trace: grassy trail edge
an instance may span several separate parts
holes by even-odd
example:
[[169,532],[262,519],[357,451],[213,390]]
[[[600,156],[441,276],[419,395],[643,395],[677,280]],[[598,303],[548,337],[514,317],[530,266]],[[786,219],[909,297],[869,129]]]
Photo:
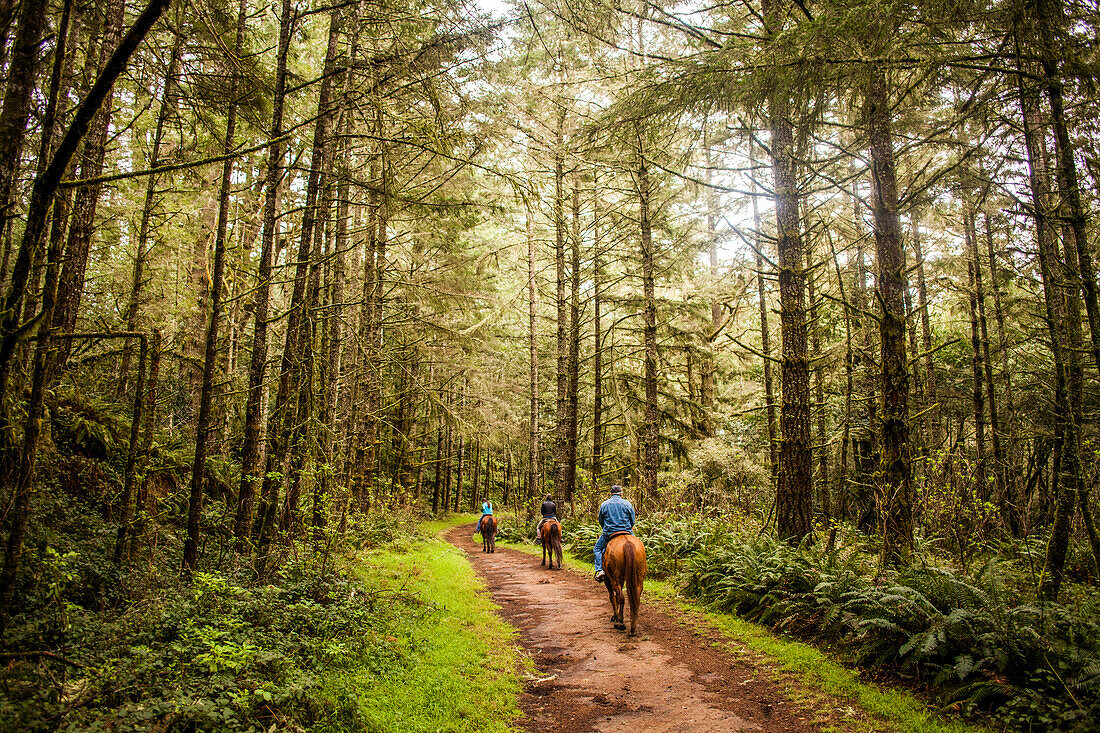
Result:
[[372,731],[513,733],[522,715],[517,702],[524,676],[533,666],[517,642],[518,631],[502,620],[483,582],[477,577],[464,552],[445,541],[440,535],[452,526],[477,520],[464,514],[421,525],[419,537],[405,544],[372,550],[354,563],[354,572],[372,585],[392,587],[396,592],[415,594],[424,601],[425,612],[414,622],[418,649],[413,661],[378,683],[362,687],[347,679],[357,691],[360,709]]

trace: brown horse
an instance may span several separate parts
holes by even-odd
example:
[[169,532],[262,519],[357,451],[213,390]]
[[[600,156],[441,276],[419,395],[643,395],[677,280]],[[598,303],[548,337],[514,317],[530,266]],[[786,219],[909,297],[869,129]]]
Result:
[[636,632],[636,624],[646,567],[646,557],[644,545],[638,538],[628,533],[613,536],[607,545],[603,559],[604,582],[608,590],[613,611],[612,620],[618,630],[626,629],[624,621],[624,600],[623,586],[626,585],[626,594],[629,598],[631,620],[629,633],[632,637]]
[[497,524],[493,515],[487,515],[482,519],[481,526],[481,533],[483,541],[483,552],[488,553],[495,553],[495,536],[497,529]]
[[549,519],[543,523],[540,536],[543,553],[542,565],[546,566],[549,555],[549,569],[554,570],[554,559],[556,555],[558,570],[562,568],[562,532],[560,523],[553,519]]

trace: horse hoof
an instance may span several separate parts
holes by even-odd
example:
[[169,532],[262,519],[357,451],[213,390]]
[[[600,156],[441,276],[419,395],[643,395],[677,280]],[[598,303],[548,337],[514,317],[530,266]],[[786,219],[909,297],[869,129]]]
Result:
[[617,623],[616,622],[615,627],[618,630],[625,630],[626,628],[625,624]]

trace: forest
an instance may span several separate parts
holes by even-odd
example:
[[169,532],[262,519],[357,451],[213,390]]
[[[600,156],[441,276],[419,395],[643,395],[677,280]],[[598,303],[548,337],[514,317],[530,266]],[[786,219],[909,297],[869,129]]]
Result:
[[[912,691],[936,714],[991,730],[1096,730],[1100,719],[1100,499],[1090,493],[1100,476],[1100,299],[1095,246],[1100,237],[1100,7],[1086,0],[741,0],[719,3],[653,0],[279,0],[0,0],[0,630],[0,730],[495,730],[388,718],[377,702],[420,683],[390,679],[428,654],[422,615],[460,601],[432,601],[402,554],[493,500],[505,541],[526,542],[544,495],[556,499],[572,551],[591,560],[597,506],[621,483],[637,509],[652,576],[668,581],[680,597],[822,648],[863,674]],[[492,694],[508,699],[509,658],[489,656]]]

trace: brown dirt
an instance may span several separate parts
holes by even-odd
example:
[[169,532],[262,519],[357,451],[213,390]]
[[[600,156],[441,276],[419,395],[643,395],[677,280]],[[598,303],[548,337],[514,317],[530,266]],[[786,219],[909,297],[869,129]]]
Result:
[[819,731],[820,712],[802,709],[790,701],[769,670],[727,653],[716,635],[693,627],[673,609],[648,605],[643,593],[637,637],[615,630],[610,621],[611,609],[606,590],[590,579],[570,571],[550,571],[540,566],[540,558],[500,547],[494,554],[482,554],[480,542],[473,540],[471,525],[451,529],[446,539],[467,553],[473,566],[501,608],[500,615],[520,631],[520,640],[537,667],[538,675],[527,682],[519,704],[527,718],[521,723],[526,730],[548,733],[639,731],[654,733],[729,731]]

